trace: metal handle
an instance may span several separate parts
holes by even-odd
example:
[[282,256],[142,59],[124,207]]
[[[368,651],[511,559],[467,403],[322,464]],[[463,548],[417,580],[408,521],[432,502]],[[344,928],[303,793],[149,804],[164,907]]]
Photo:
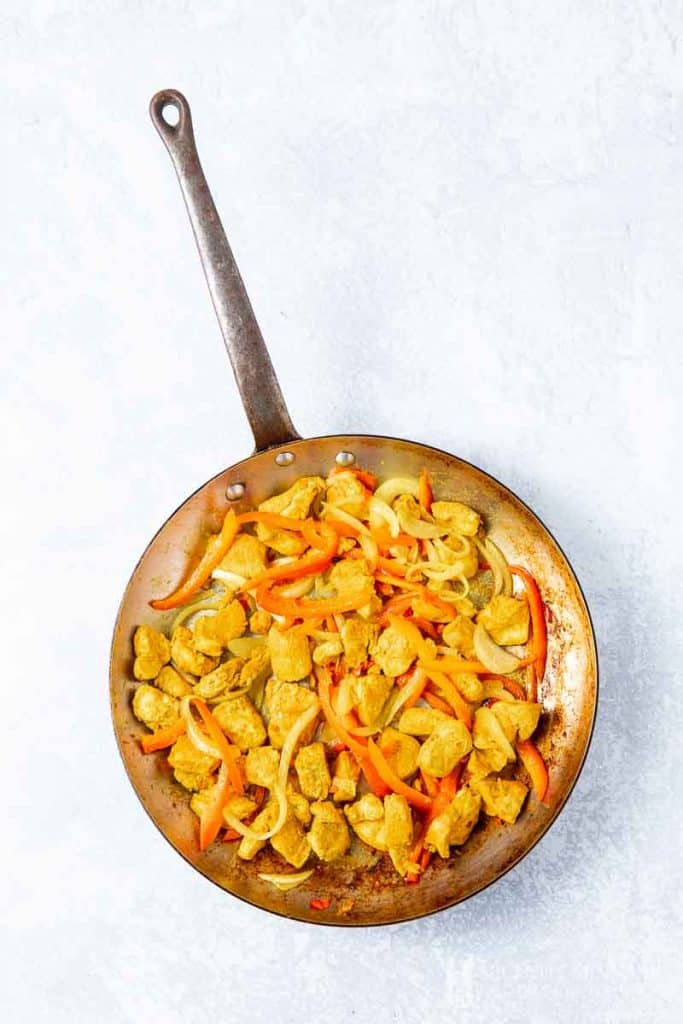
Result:
[[[213,303],[245,411],[253,433],[257,451],[299,439],[299,435],[293,426],[263,338],[206,181],[196,149],[189,104],[180,92],[167,88],[154,95],[150,104],[150,116],[172,159],[182,191]],[[170,107],[177,111],[177,124],[167,119]]]

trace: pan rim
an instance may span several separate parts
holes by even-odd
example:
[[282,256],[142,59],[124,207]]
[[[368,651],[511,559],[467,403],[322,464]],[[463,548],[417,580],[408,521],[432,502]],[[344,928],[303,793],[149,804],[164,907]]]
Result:
[[[282,919],[317,926],[349,929],[391,927],[423,919],[454,908],[485,891],[517,867],[544,838],[555,823],[571,798],[585,765],[595,732],[600,690],[600,665],[595,630],[589,606],[580,582],[569,559],[554,535],[534,510],[508,486],[492,474],[470,461],[438,447],[420,442],[383,434],[336,433],[296,439],[259,451],[255,451],[245,458],[224,468],[200,485],[170,513],[148,542],[132,570],[118,606],[111,639],[109,663],[109,697],[111,725],[119,754],[132,789],[147,816],[172,850],[200,875],[221,891],[247,905]],[[282,449],[289,450],[308,443],[337,439],[367,439],[416,446],[461,463],[482,474],[514,498],[540,525],[555,546],[567,567],[581,599],[589,629],[588,634],[595,667],[595,694],[584,749],[574,776],[561,801],[535,839],[494,877],[469,893],[432,909],[379,922],[304,918],[279,911],[227,889],[206,873],[177,847],[153,818],[135,784],[129,770],[115,723],[113,696],[113,672],[114,646],[122,613],[131,584],[139,566],[169,521],[193,498],[218,478],[247,464],[255,457]]]

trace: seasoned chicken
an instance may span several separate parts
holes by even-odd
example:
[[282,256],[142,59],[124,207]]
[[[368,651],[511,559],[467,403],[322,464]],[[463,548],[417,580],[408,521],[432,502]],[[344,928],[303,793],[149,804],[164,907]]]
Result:
[[172,666],[166,665],[161,670],[159,674],[154,681],[154,685],[164,692],[173,697],[179,698],[191,694],[193,690],[192,686],[184,680]]
[[274,850],[296,869],[301,868],[309,857],[311,850],[311,844],[298,818],[290,811],[283,827],[270,841]]
[[311,803],[311,811],[313,815],[313,822],[309,834],[310,845],[316,855],[323,861],[331,861],[346,853],[350,845],[351,837],[343,812],[330,801]]
[[355,803],[344,808],[348,822],[362,841],[382,852],[387,849],[384,825],[384,807],[382,801],[372,793],[366,793]]
[[414,736],[428,736],[440,725],[451,720],[450,716],[437,709],[416,706],[403,711],[399,720],[398,729],[402,733]]
[[374,579],[369,569],[367,561],[363,558],[339,560],[332,568],[329,574],[329,584],[336,590],[339,597],[358,597],[359,603],[369,602],[374,594]]
[[349,751],[344,750],[339,753],[333,765],[333,775],[330,790],[333,794],[333,799],[338,803],[350,801],[356,799],[357,784],[360,772],[359,765]]
[[[452,621],[449,613],[441,609],[433,603],[423,598],[418,596],[411,601],[411,606],[414,616],[436,623],[446,623]],[[432,640],[428,640],[426,644],[433,644]]]
[[505,756],[506,761],[513,761],[517,758],[514,749],[507,738],[499,720],[490,707],[482,706],[475,712],[473,730],[473,743],[476,748],[485,752],[490,759],[493,750],[497,752],[497,761],[501,755]]
[[173,767],[176,780],[187,789],[194,790],[202,790],[213,784],[215,780],[211,774],[218,765],[217,759],[200,751],[193,745],[188,736],[182,734],[171,748],[168,758],[169,764]]
[[149,728],[155,731],[165,728],[175,723],[180,716],[180,705],[179,701],[151,685],[143,683],[136,688],[133,698],[132,707],[135,716]]
[[467,767],[468,776],[473,780],[485,777],[492,773],[501,771],[507,763],[507,754],[498,748],[491,748],[487,750],[479,750],[474,748],[468,758]]
[[388,726],[383,730],[380,740],[380,748],[385,758],[396,775],[402,779],[408,778],[414,774],[418,766],[418,758],[420,747],[419,741],[411,735],[404,734]]
[[193,692],[198,696],[206,700],[211,700],[228,691],[240,688],[240,674],[244,665],[243,658],[232,658],[221,664],[211,672],[203,676],[193,688]]
[[[256,802],[245,796],[231,796],[224,808],[224,813],[229,812],[242,821],[250,816],[257,808]],[[194,794],[190,802],[191,809],[197,816],[201,818],[214,794],[215,786],[210,787]]]
[[341,639],[336,637],[330,640],[319,643],[315,648],[313,654],[313,661],[316,665],[323,666],[330,664],[333,661],[342,653],[343,649]]
[[326,499],[328,503],[340,507],[345,511],[354,516],[362,515],[366,511],[368,499],[368,491],[360,480],[351,471],[345,471],[328,477]]
[[312,817],[308,799],[301,793],[297,791],[291,783],[288,783],[286,793],[289,806],[291,811],[300,823],[306,827],[310,824]]
[[272,616],[267,612],[263,610],[256,610],[249,619],[249,629],[252,634],[266,634],[272,625]]
[[279,752],[271,746],[263,746],[249,749],[245,761],[245,768],[246,778],[248,783],[271,790],[277,780],[280,758]]
[[511,743],[518,739],[523,741],[529,738],[537,728],[541,712],[541,704],[523,701],[507,702],[499,701],[490,708],[500,723],[507,738]]
[[325,750],[322,742],[316,742],[300,748],[295,759],[295,767],[302,793],[313,800],[325,800],[328,794],[331,783],[331,778],[325,755]]
[[283,630],[275,623],[268,632],[268,646],[273,674],[282,682],[294,682],[303,679],[311,674],[312,666],[308,637],[298,626]]
[[530,618],[529,607],[526,601],[500,594],[494,597],[477,615],[477,622],[481,623],[496,643],[505,646],[523,644],[527,642],[529,635],[529,622]]
[[[276,680],[270,680],[266,686],[266,700],[269,716],[268,733],[271,744],[275,747],[281,748],[286,736],[299,717],[308,709],[319,702],[314,692],[294,683],[280,683]],[[307,737],[302,738],[304,743]]]
[[440,778],[450,773],[459,761],[469,753],[472,748],[472,742],[470,734],[463,722],[448,717],[446,722],[441,723],[429,736],[421,747],[418,759],[419,766],[422,770],[430,775]]
[[247,579],[260,575],[266,568],[266,549],[261,540],[251,534],[240,534],[233,542],[228,552],[217,568],[225,571],[234,573]]
[[178,669],[191,675],[202,676],[207,674],[217,666],[217,659],[200,652],[195,648],[193,633],[187,628],[179,625],[173,632],[171,640],[171,655],[173,662]]
[[460,614],[468,618],[473,618],[477,611],[476,607],[469,597],[465,597],[456,600],[453,603],[455,610]]
[[351,668],[359,668],[367,658],[369,645],[375,640],[377,633],[377,628],[373,623],[369,622],[358,616],[350,616],[344,619],[341,631],[341,638],[347,666]]
[[[272,828],[277,821],[279,808],[277,802],[271,799],[251,823],[250,828],[258,834],[263,834]],[[256,855],[266,844],[267,840],[259,840],[243,837],[237,849],[237,856],[244,860],[252,860]]]
[[413,826],[410,808],[404,796],[392,793],[384,797],[384,841],[395,869],[403,876],[415,867],[410,858],[410,848],[413,837]]
[[457,672],[453,677],[455,683],[459,691],[464,699],[472,703],[476,703],[482,700],[484,695],[484,687],[478,676],[472,673]]
[[438,853],[444,860],[450,856],[450,845],[463,845],[469,837],[479,818],[482,798],[467,785],[458,791],[448,807],[429,824],[425,837],[425,846],[427,850]]
[[377,641],[372,647],[371,651],[375,661],[385,675],[393,677],[401,675],[408,670],[415,659],[415,650],[411,644],[395,626],[391,625],[382,631]]
[[143,625],[137,628],[134,635],[133,642],[135,657],[133,669],[133,673],[136,680],[147,680],[154,679],[160,672],[162,668],[170,659],[170,647],[168,639],[163,635],[151,627]]
[[447,522],[454,532],[463,536],[472,537],[476,535],[481,524],[481,517],[477,512],[468,506],[458,501],[434,501],[431,506],[432,516],[439,522]]
[[476,657],[473,645],[474,625],[471,619],[462,614],[458,614],[455,619],[448,623],[443,630],[442,639],[445,644],[456,649],[467,659],[475,660]]
[[270,670],[270,656],[267,646],[263,644],[263,647],[256,649],[244,664],[240,672],[239,683],[239,688],[248,688],[265,680]]
[[388,697],[393,685],[393,679],[387,677],[378,672],[372,672],[362,676],[352,677],[351,690],[360,721],[365,725],[371,725],[375,723]]
[[213,714],[220,727],[232,742],[242,750],[258,747],[266,740],[266,731],[262,718],[247,695],[242,695],[223,701],[213,709]]
[[[319,477],[302,477],[287,490],[261,503],[258,509],[301,520],[307,517],[312,506],[325,491],[325,481]],[[305,549],[308,543],[298,535],[287,531],[273,529],[259,522],[256,526],[257,537],[269,547],[283,555],[300,555]]]
[[234,600],[213,615],[204,615],[193,623],[194,647],[202,652],[211,656],[219,656],[230,641],[240,636],[245,632],[247,623],[244,609],[239,601]]
[[480,779],[472,783],[473,788],[479,793],[483,800],[484,808],[487,815],[500,817],[507,824],[513,824],[518,817],[527,794],[527,787],[520,781],[494,777]]

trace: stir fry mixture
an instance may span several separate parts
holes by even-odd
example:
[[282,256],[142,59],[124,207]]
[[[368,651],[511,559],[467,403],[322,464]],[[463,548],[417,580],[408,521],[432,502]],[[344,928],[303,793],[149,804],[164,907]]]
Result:
[[268,843],[295,872],[261,875],[283,889],[307,879],[318,860],[329,862],[348,854],[354,836],[378,855],[386,855],[405,882],[417,883],[434,855],[445,859],[468,840],[482,814],[514,824],[531,790],[543,802],[549,785],[547,768],[533,740],[542,709],[537,696],[546,661],[545,609],[535,580],[524,568],[508,565],[475,509],[455,500],[434,500],[428,476],[378,480],[366,471],[335,468],[327,477],[305,476],[249,513],[226,512],[221,532],[209,539],[200,562],[172,595],[149,602],[155,610],[179,609],[167,634],[146,624],[134,634],[134,714],[150,731],[140,739],[145,754],[163,751],[197,818],[200,850],[217,841],[237,843],[237,856],[250,862]]

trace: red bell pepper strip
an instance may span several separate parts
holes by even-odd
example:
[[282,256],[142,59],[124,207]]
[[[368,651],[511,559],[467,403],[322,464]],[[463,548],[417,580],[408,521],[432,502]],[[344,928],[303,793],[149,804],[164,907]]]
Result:
[[427,513],[431,513],[431,507],[433,499],[433,494],[429,476],[425,468],[420,475],[418,483],[418,500],[420,505],[424,508]]
[[235,793],[241,795],[244,790],[244,783],[239,764],[239,750],[230,744],[205,702],[201,698],[191,697],[189,703],[197,708],[210,738],[219,751],[222,761],[226,766],[230,783]]
[[145,735],[140,738],[141,748],[145,754],[151,753],[171,746],[186,730],[185,723],[182,718],[173,724],[152,734]]
[[390,792],[390,788],[382,779],[369,758],[367,748],[358,738],[352,737],[332,707],[330,688],[330,679],[329,672],[323,668],[319,668],[316,673],[318,684],[318,694],[322,710],[326,720],[338,740],[342,742],[354,755],[358,761],[368,784],[373,793],[380,798]]
[[148,603],[156,610],[166,610],[177,607],[187,602],[203,585],[207,580],[212,572],[227,553],[240,528],[240,524],[233,510],[229,509],[226,513],[220,533],[209,538],[204,554],[185,582],[177,589],[165,598],[153,600]]
[[510,572],[520,578],[524,583],[529,604],[532,624],[532,643],[534,658],[534,664],[538,685],[542,682],[544,677],[547,654],[547,628],[543,601],[537,584],[533,576],[525,569],[518,566],[510,566]]
[[545,803],[549,784],[549,776],[546,764],[536,745],[529,739],[517,743],[517,751],[524,766],[530,777],[535,796],[541,803]]
[[217,836],[224,823],[222,811],[233,792],[233,788],[230,781],[229,768],[227,761],[223,761],[219,769],[218,780],[212,792],[208,803],[200,818],[200,839],[199,846],[201,851],[205,851]]
[[309,905],[310,909],[317,911],[322,911],[326,910],[330,907],[332,900],[329,898],[314,898],[310,900]]
[[361,592],[342,597],[327,599],[318,599],[288,598],[274,589],[271,582],[266,581],[257,588],[255,598],[258,605],[269,612],[293,619],[300,618],[318,618],[323,619],[330,615],[352,611],[367,604],[367,595]]
[[272,567],[247,581],[240,589],[245,590],[251,590],[259,586],[266,581],[273,582],[280,580],[293,580],[318,573],[327,568],[336,553],[338,545],[338,535],[328,523],[322,522],[315,528],[308,526],[303,530],[304,536],[310,542],[315,541],[315,550],[311,550],[301,558],[289,563]]
[[430,809],[432,802],[429,797],[409,786],[398,777],[386,760],[373,740],[369,737],[367,747],[367,754],[377,773],[386,785],[395,793],[404,796],[409,804],[419,810],[426,811]]
[[427,674],[432,681],[441,691],[448,704],[452,707],[455,714],[466,726],[469,731],[472,731],[473,723],[472,710],[470,705],[466,702],[453,682],[445,674],[433,671],[427,671]]

